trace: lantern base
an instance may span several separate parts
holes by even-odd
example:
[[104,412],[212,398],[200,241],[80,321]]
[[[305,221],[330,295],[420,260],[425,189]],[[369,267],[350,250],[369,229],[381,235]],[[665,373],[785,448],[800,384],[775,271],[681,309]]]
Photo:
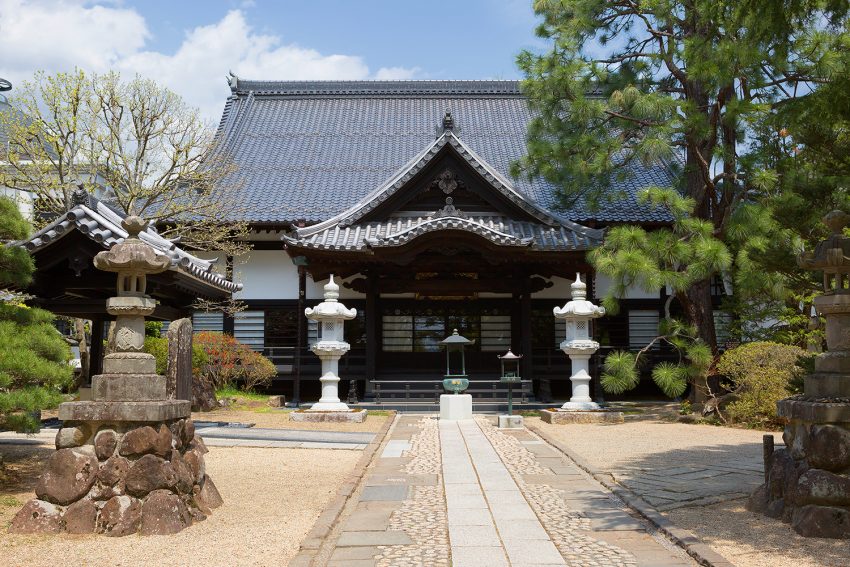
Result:
[[343,423],[362,423],[367,418],[368,412],[364,409],[351,409],[344,411],[316,411],[312,410],[298,410],[290,413],[290,419],[295,422],[320,422]]
[[445,421],[472,420],[472,396],[469,394],[444,394],[440,396],[440,420]]
[[585,410],[571,411],[560,409],[548,409],[539,411],[542,421],[552,424],[581,424],[604,423],[624,423],[624,416],[623,412],[600,409],[601,410]]
[[523,416],[519,415],[511,415],[503,414],[498,416],[498,427],[501,429],[522,429],[524,425],[523,424]]
[[319,401],[311,406],[307,411],[311,411],[316,412],[316,411],[327,412],[348,412],[352,410],[344,403],[340,401],[332,402],[325,402]]
[[561,410],[572,411],[584,411],[601,410],[600,406],[596,403],[591,401],[567,401],[561,408]]

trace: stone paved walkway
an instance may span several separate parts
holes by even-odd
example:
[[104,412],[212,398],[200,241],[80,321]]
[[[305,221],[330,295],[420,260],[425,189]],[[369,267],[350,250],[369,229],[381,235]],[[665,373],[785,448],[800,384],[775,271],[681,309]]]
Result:
[[696,565],[685,553],[651,531],[647,523],[630,515],[620,501],[540,438],[526,430],[507,432],[494,428],[486,418],[459,422],[439,422],[436,418],[406,415],[398,420],[380,456],[368,470],[363,489],[343,517],[327,565],[334,567],[393,567],[410,566],[437,567],[512,566],[605,566],[676,567]]

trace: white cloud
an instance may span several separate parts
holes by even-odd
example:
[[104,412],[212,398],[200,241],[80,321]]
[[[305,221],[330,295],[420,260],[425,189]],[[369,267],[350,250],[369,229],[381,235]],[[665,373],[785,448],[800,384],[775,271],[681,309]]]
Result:
[[30,77],[37,68],[52,72],[81,68],[97,72],[115,69],[127,75],[140,74],[154,79],[178,93],[211,120],[217,120],[228,92],[225,76],[229,69],[244,78],[301,80],[312,79],[356,80],[369,78],[386,79],[407,79],[419,75],[419,68],[381,68],[373,75],[361,57],[341,54],[323,54],[315,50],[285,43],[279,36],[255,33],[240,10],[231,11],[215,24],[188,30],[180,47],[173,53],[163,53],[149,47],[150,33],[143,18],[134,10],[112,5],[93,5],[83,0],[0,0],[0,75],[15,82]]

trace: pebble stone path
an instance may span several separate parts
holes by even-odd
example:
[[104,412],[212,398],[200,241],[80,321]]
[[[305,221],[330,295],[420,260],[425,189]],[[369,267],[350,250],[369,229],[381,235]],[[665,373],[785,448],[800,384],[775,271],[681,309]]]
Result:
[[689,556],[653,532],[646,523],[630,515],[619,500],[551,446],[525,429],[507,431],[495,428],[487,418],[454,422],[440,421],[431,417],[404,415],[397,420],[378,459],[367,470],[363,488],[348,515],[343,518],[327,566],[332,567],[525,567],[548,566],[679,567],[696,565]]

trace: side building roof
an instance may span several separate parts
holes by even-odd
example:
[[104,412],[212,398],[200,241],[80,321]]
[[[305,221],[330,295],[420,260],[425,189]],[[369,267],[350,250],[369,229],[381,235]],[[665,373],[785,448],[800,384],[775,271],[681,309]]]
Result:
[[[377,189],[439,137],[439,125],[448,109],[456,122],[455,131],[465,144],[500,176],[508,179],[510,164],[526,153],[526,127],[532,115],[517,81],[254,81],[231,77],[231,89],[218,130],[225,149],[231,152],[239,168],[235,179],[227,183],[242,204],[240,218],[258,224],[319,223],[349,210]],[[668,213],[637,203],[637,192],[646,186],[671,184],[673,174],[666,168],[636,166],[629,178],[615,187],[624,197],[595,211],[581,205],[560,211],[556,187],[542,180],[511,179],[513,187],[529,202],[560,219],[578,222],[671,222]]]

